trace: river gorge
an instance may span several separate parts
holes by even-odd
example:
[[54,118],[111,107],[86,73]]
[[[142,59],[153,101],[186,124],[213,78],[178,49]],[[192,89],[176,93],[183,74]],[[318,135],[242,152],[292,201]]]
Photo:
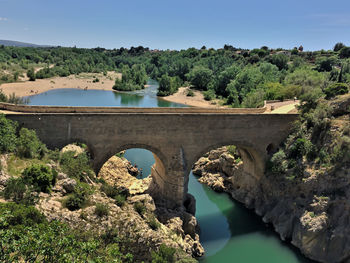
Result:
[[[300,254],[298,250],[286,243],[281,241],[278,236],[269,225],[264,224],[261,219],[252,211],[232,199],[226,193],[216,193],[208,187],[200,184],[191,172],[189,184],[189,193],[195,197],[196,201],[196,217],[200,225],[201,230],[200,239],[206,253],[204,257],[199,260],[202,262],[242,262],[246,263],[261,262],[277,263],[284,262],[288,263],[301,262],[312,262]],[[156,96],[157,87],[157,82],[149,81],[149,87],[141,91],[126,93],[118,93],[110,91],[74,89],[63,89],[53,90],[40,94],[29,97],[31,105],[81,106],[142,107],[187,107],[184,105],[168,102],[161,99]],[[132,163],[137,165],[144,177],[150,174],[150,168],[154,162],[152,153],[143,149],[126,149],[125,157]]]

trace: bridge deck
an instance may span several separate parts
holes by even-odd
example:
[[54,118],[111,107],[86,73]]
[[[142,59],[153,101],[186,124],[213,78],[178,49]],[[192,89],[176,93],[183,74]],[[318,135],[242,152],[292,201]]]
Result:
[[0,103],[0,112],[6,114],[33,113],[39,113],[43,114],[48,113],[60,113],[64,114],[71,113],[77,114],[92,113],[119,113],[126,113],[130,114],[134,113],[143,114],[141,113],[150,114],[195,114],[258,114],[265,113],[266,109],[266,106],[262,108],[196,108],[166,108],[168,107],[160,108],[119,107],[88,107],[66,106],[40,106],[18,105],[6,103]]

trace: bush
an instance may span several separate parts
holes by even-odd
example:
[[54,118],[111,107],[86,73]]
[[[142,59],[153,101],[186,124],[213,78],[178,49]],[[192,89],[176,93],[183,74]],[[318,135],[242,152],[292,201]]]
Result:
[[38,224],[46,222],[45,216],[42,215],[35,207],[31,206],[26,206],[21,204],[11,203],[0,203],[0,215],[4,214],[9,213],[9,215],[6,219],[7,223],[8,224],[4,225],[0,223],[0,229],[5,227],[8,228],[13,227],[18,225],[31,226],[34,224]]
[[192,96],[196,95],[194,93],[190,88],[187,92],[186,96],[194,97]]
[[38,197],[34,195],[32,187],[27,186],[22,178],[11,178],[7,183],[7,184],[3,192],[3,195],[6,200],[11,200],[16,203],[21,204],[28,205],[32,205],[36,202],[37,198]]
[[4,114],[0,114],[0,152],[13,152],[16,148],[17,142],[16,131],[17,127],[17,123],[14,122],[5,118]]
[[39,140],[35,132],[35,131],[27,129],[28,128],[22,128],[19,133],[19,139],[18,137],[17,147],[16,151],[18,156],[26,158],[40,158],[40,159],[44,156],[47,151],[47,149],[45,145]]
[[124,195],[118,194],[120,195],[115,196],[115,199],[114,197],[116,205],[119,205],[117,206],[122,207],[124,204],[126,200],[126,196]]
[[167,245],[161,244],[159,248],[158,252],[151,251],[152,261],[152,263],[171,263],[175,262],[175,257],[174,255],[177,249],[170,247],[165,246]]
[[108,205],[100,203],[97,203],[95,207],[95,211],[94,212],[97,216],[101,217],[106,216],[108,216],[109,212],[109,208]]
[[73,177],[78,179],[81,180],[85,178],[86,177],[92,178],[94,174],[90,164],[90,160],[88,156],[85,152],[81,153],[76,156],[75,157],[76,153],[73,151],[69,151],[62,153],[60,159],[60,164],[62,168],[63,172],[65,172],[69,177]]
[[203,92],[204,99],[208,101],[210,101],[216,98],[215,91],[211,89],[207,89],[209,90]]
[[136,202],[135,204],[134,202],[134,207],[135,211],[139,213],[141,216],[146,212],[146,208],[144,204],[141,202]]
[[50,191],[52,186],[54,186],[56,182],[56,178],[57,174],[51,170],[46,166],[38,164],[33,164],[33,165],[27,168],[23,171],[22,176],[23,180],[28,184],[33,185],[35,189],[39,190],[42,192],[46,192],[46,193]]
[[148,220],[147,222],[151,229],[153,230],[157,230],[161,225],[154,216],[151,216]]
[[78,183],[75,187],[74,192],[67,197],[63,204],[65,207],[72,211],[77,210],[84,207],[88,202],[89,196],[92,192],[92,191],[89,186],[89,185],[82,183]]
[[326,99],[329,99],[338,95],[340,95],[345,94],[349,92],[349,88],[347,84],[343,83],[336,83],[332,84],[325,89],[324,92],[326,95]]
[[286,156],[283,150],[280,150],[272,156],[271,161],[270,167],[272,172],[276,174],[283,173],[285,173],[287,168]]

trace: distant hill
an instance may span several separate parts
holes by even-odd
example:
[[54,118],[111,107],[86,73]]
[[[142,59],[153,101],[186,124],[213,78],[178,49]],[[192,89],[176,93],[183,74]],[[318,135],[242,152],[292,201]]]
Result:
[[42,47],[51,47],[53,46],[47,45],[40,45],[28,43],[16,41],[6,40],[0,40],[0,45],[8,46],[23,47],[37,47],[35,48]]

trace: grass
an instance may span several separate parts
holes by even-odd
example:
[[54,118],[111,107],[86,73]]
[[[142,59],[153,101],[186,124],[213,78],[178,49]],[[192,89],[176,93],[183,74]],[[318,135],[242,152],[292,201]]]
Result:
[[99,217],[101,217],[108,216],[109,212],[109,208],[108,205],[100,203],[98,203],[95,205],[95,209],[94,213]]
[[25,168],[26,168],[32,165],[33,164],[40,164],[44,165],[48,162],[45,161],[45,159],[41,160],[35,159],[27,159],[18,157],[12,154],[11,154],[7,162],[8,165],[7,170],[9,174],[15,177],[19,177]]

